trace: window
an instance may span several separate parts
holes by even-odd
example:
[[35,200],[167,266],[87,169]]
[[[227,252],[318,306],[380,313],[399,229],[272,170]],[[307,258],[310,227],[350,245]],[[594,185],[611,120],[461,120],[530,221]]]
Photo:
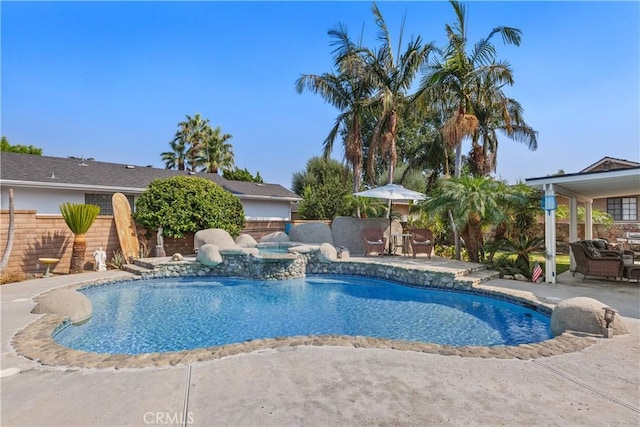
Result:
[[607,212],[617,221],[637,221],[638,218],[637,213],[637,197],[627,197],[625,198],[611,198],[607,199]]
[[[100,215],[113,215],[112,194],[85,194],[85,204],[91,204],[96,205],[100,207]],[[127,198],[133,210],[134,202],[134,197],[127,194]]]

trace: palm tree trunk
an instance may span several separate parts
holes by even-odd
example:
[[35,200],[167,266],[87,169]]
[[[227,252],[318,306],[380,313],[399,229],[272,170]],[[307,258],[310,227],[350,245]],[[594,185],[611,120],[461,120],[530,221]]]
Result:
[[461,260],[461,246],[460,233],[457,225],[454,220],[453,213],[449,209],[448,214],[454,236],[455,249],[454,256],[455,260]]
[[479,263],[480,238],[480,222],[474,219],[469,219],[468,226],[468,233],[469,235],[467,243],[467,251],[471,262]]
[[462,141],[461,141],[456,144],[455,149],[455,159],[454,172],[454,176],[458,178],[461,176],[462,162]]
[[375,183],[375,178],[376,156],[379,149],[381,135],[380,135],[382,128],[382,122],[378,121],[375,126],[369,147],[367,158],[366,173],[366,180],[371,184]]
[[[496,225],[495,230],[493,241],[498,242],[503,239],[507,231],[507,225],[503,222],[501,222]],[[491,250],[487,259],[488,262],[492,262],[494,258],[495,254],[497,250],[497,246],[498,245],[494,244]]]
[[8,265],[10,254],[12,250],[13,243],[15,231],[15,225],[14,214],[15,210],[14,205],[14,198],[13,189],[9,188],[8,192],[9,204],[9,213],[8,236],[4,253],[0,262],[0,274],[2,274]]
[[[355,193],[359,191],[360,181],[360,177],[362,173],[362,165],[360,164],[353,164],[353,171],[354,175],[353,182],[353,193]],[[360,206],[356,204],[356,218],[361,218]]]
[[80,273],[84,271],[84,262],[86,251],[86,234],[76,234],[74,238],[71,260],[70,265],[70,274]]
[[485,169],[485,159],[483,155],[482,147],[479,143],[479,137],[478,132],[475,132],[472,139],[472,150],[473,162],[475,166],[476,173],[481,176],[486,176]]
[[397,120],[397,115],[395,111],[391,111],[389,119],[388,130],[389,140],[390,138],[389,145],[389,183],[393,183],[394,174],[394,170],[397,159],[397,154],[395,140],[396,136]]

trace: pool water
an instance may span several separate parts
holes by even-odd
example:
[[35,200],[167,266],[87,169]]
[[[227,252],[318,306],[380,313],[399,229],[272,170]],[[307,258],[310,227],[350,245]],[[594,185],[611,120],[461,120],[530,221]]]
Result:
[[254,339],[302,335],[354,335],[461,346],[466,345],[489,346],[538,342],[552,337],[548,317],[528,308],[498,300],[471,294],[413,288],[386,281],[364,277],[312,276],[306,278],[283,281],[256,281],[226,278],[190,279],[160,279],[117,283],[83,289],[93,305],[93,317],[82,325],[69,325],[55,334],[53,339],[67,347],[92,352],[134,354],[201,348],[241,342]]

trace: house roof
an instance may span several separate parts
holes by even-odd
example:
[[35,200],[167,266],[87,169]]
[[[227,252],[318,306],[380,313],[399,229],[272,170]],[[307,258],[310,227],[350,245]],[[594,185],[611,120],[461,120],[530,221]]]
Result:
[[556,193],[562,194],[568,196],[575,196],[578,200],[587,201],[598,198],[619,197],[635,195],[640,193],[640,166],[619,169],[549,176],[536,178],[527,178],[525,181],[527,185],[536,188],[543,189],[545,185],[552,185]]
[[135,194],[143,192],[154,179],[191,175],[207,179],[221,186],[241,199],[265,199],[289,201],[302,200],[296,194],[278,184],[260,184],[249,182],[231,181],[213,173],[199,173],[155,168],[151,167],[103,162],[73,158],[63,158],[3,152],[0,156],[0,184],[18,187],[72,189],[110,192],[114,191]]
[[633,167],[639,167],[640,163],[624,159],[620,159],[612,157],[606,156],[591,165],[580,171],[580,173],[587,172],[591,172],[603,167],[601,170],[609,170],[626,168]]

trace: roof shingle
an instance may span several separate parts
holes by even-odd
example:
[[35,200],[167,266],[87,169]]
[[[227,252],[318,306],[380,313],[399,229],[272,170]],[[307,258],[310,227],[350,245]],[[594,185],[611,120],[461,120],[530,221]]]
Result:
[[184,171],[162,169],[144,166],[130,165],[103,162],[73,158],[63,158],[6,152],[2,152],[0,156],[0,181],[19,181],[32,184],[36,186],[40,183],[45,184],[50,188],[51,184],[63,184],[85,186],[89,187],[94,186],[122,188],[130,188],[133,193],[139,192],[147,187],[153,179],[166,178],[183,175],[191,175],[211,180],[242,199],[252,197],[300,200],[296,194],[278,184],[260,184],[238,181],[230,181],[216,174],[208,173],[196,173]]

